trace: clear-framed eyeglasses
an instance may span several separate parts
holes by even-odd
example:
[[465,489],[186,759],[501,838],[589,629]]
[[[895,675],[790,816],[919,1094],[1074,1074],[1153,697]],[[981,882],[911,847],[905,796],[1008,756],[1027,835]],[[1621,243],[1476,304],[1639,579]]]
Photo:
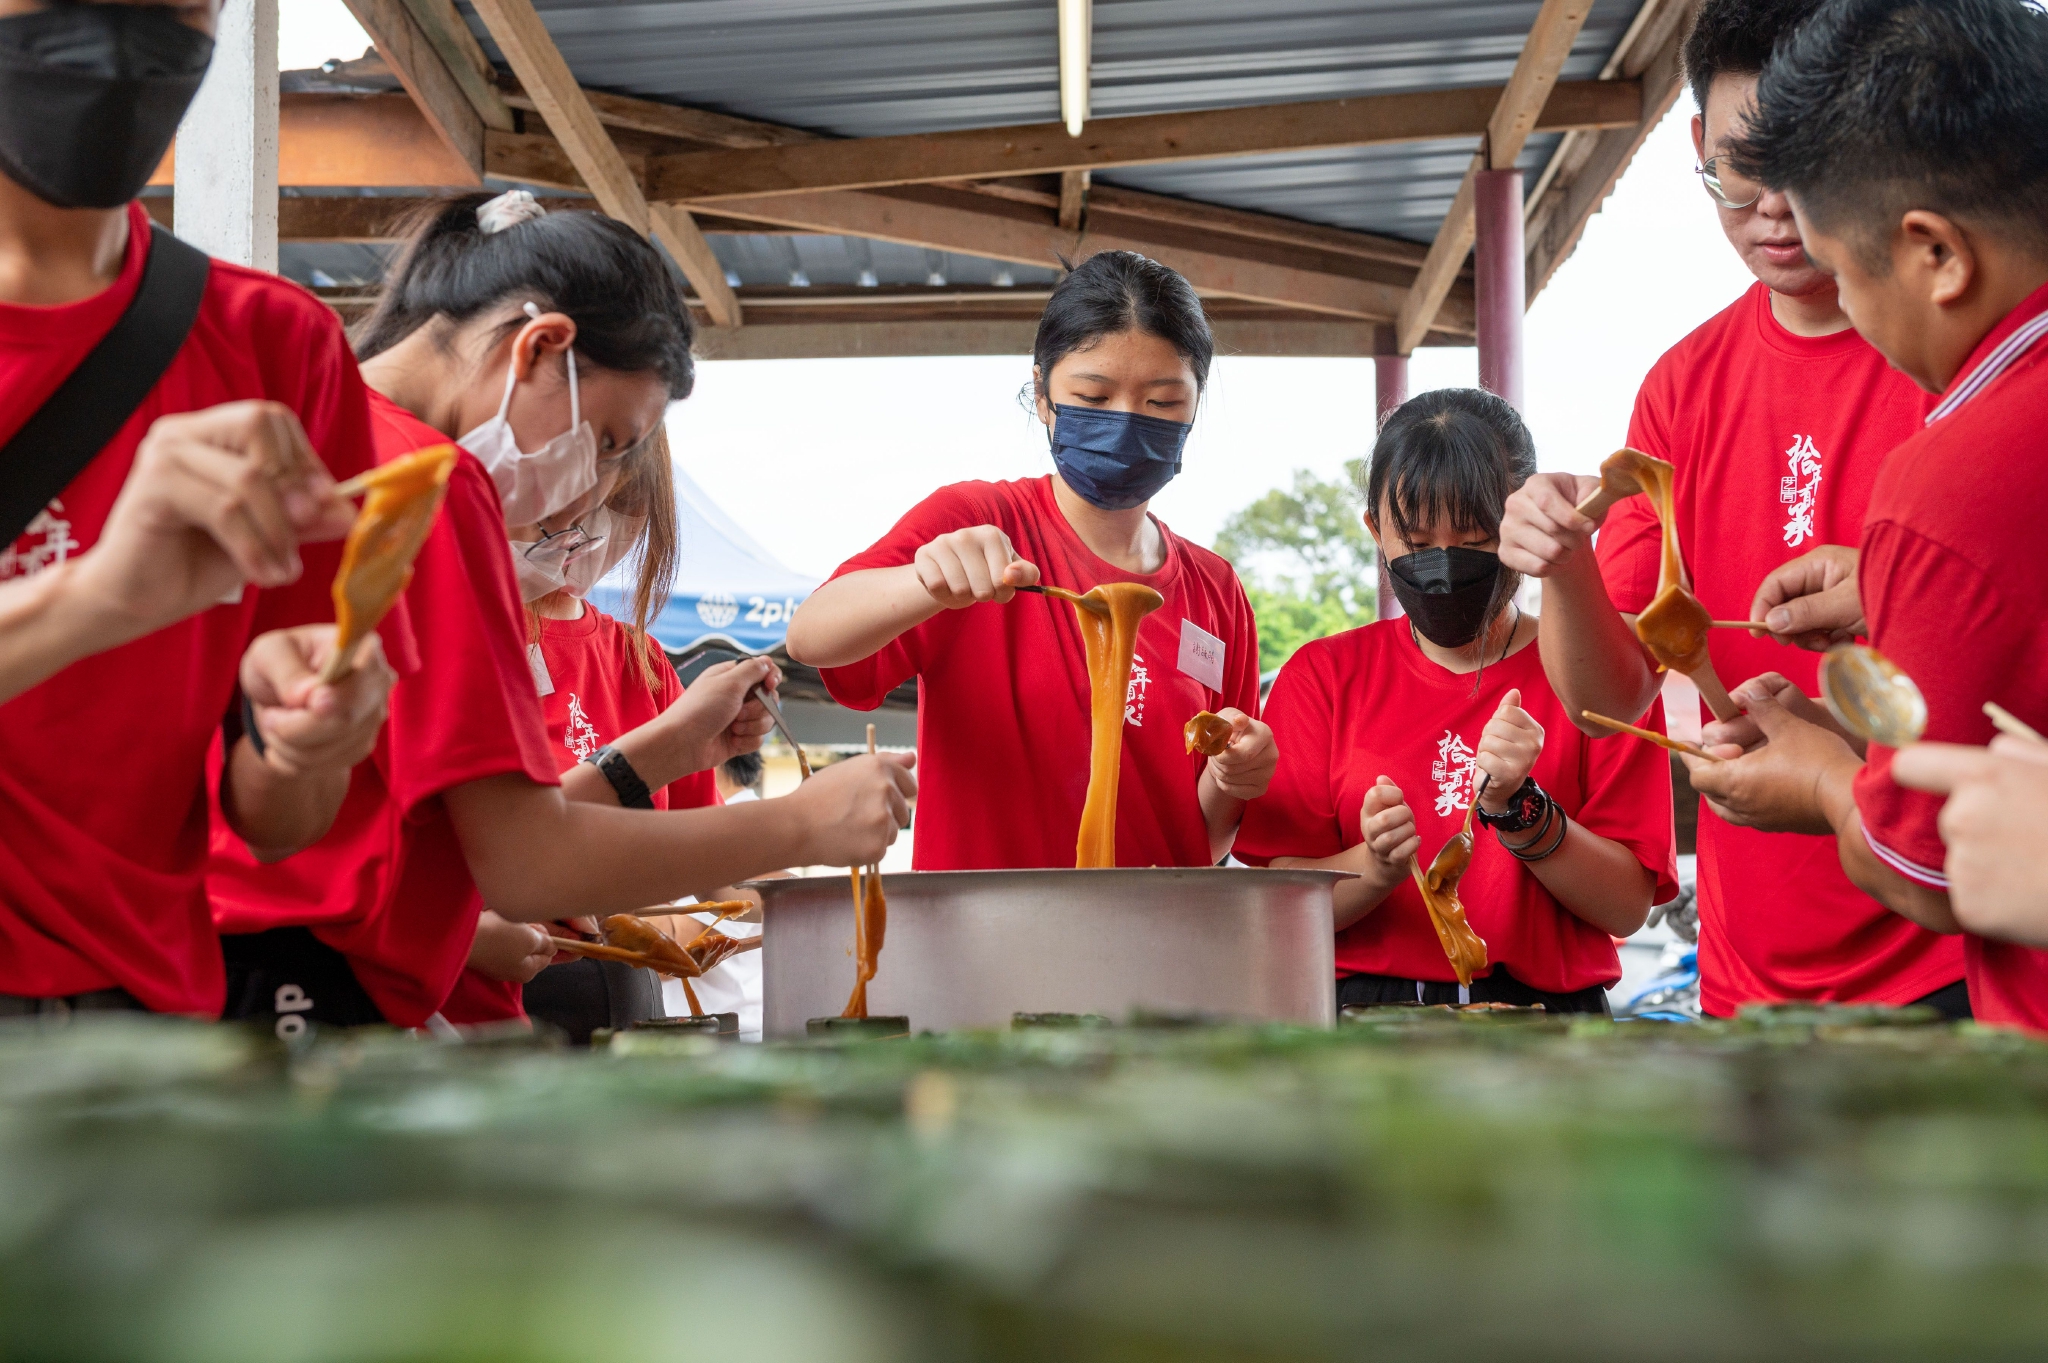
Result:
[[1737,210],[1747,208],[1755,204],[1764,192],[1762,186],[1729,167],[1722,166],[1723,157],[1716,155],[1695,168],[1709,194],[1722,206]]
[[564,566],[570,561],[601,548],[606,543],[607,535],[590,535],[579,523],[554,532],[544,532],[541,539],[526,548],[524,555],[528,560],[539,565]]

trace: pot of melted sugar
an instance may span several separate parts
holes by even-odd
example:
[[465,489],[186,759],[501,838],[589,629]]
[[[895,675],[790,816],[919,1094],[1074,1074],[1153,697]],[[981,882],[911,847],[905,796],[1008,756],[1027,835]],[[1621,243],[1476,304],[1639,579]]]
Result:
[[[1097,1013],[1120,1021],[1136,1009],[1329,1027],[1335,1025],[1332,888],[1346,872],[1241,868],[1107,868],[893,873],[881,876],[888,904],[888,940],[866,994],[872,1013],[909,1016],[913,1031],[1008,1027],[1015,1013]],[[770,1039],[803,1037],[807,1020],[841,1012],[854,971],[855,911],[843,876],[753,881],[764,898],[764,1035]]]

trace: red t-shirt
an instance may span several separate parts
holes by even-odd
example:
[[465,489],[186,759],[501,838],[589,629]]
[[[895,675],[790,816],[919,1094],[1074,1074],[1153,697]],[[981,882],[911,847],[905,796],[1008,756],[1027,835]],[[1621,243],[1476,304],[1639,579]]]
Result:
[[[1274,731],[1281,762],[1268,794],[1248,806],[1235,851],[1240,859],[1262,866],[1275,857],[1327,858],[1361,842],[1361,802],[1382,773],[1401,787],[1415,816],[1425,865],[1462,826],[1476,786],[1473,759],[1481,734],[1509,689],[1520,688],[1523,708],[1544,728],[1545,744],[1531,774],[1575,823],[1626,846],[1656,877],[1655,903],[1677,895],[1669,761],[1662,750],[1641,741],[1610,742],[1591,740],[1573,725],[1545,678],[1538,649],[1528,645],[1478,676],[1451,672],[1425,657],[1404,620],[1389,620],[1307,643],[1284,665],[1267,700],[1264,718]],[[1459,888],[1471,925],[1488,944],[1490,965],[1503,965],[1521,982],[1554,993],[1612,984],[1621,976],[1613,938],[1563,907],[1484,827],[1475,827],[1475,854]],[[1414,884],[1405,879],[1376,910],[1336,935],[1337,974],[1370,973],[1432,982],[1456,979]],[[1662,731],[1661,699],[1645,723]]]
[[[1872,499],[1862,543],[1859,584],[1873,645],[1915,680],[1928,702],[1927,740],[1982,745],[1995,735],[1982,704],[1994,700],[2038,729],[2048,720],[2048,563],[2039,550],[2048,518],[2048,339],[2038,339],[1975,396],[1928,425],[1887,460]],[[1890,779],[1892,751],[1872,743],[1855,791],[1867,842],[1890,866],[1913,880],[1945,891],[1945,850],[1936,827],[1943,796],[1903,788]],[[2048,952],[1966,936],[1963,940],[1973,1012],[1979,1020],[2048,1031]],[[1999,346],[2048,311],[2048,286],[2043,286],[1985,336],[1948,391],[1972,387],[1976,371],[2002,359]]]
[[[654,645],[637,645],[626,625],[587,604],[578,620],[540,619],[539,650],[551,690],[542,700],[549,743],[558,769],[566,770],[602,746],[654,719],[682,696],[684,690],[672,666]],[[449,1021],[462,1025],[524,1017],[520,984],[495,980],[466,967],[440,1010]],[[721,805],[712,771],[707,770],[684,776],[651,794],[656,808],[696,808]],[[638,647],[650,648],[658,692],[650,694],[635,655]]]
[[[1759,283],[1662,357],[1640,390],[1628,436],[1629,445],[1675,464],[1677,533],[1694,590],[1716,619],[1746,619],[1757,588],[1770,571],[1822,544],[1857,544],[1873,483],[1886,453],[1918,430],[1932,401],[1851,329],[1819,339],[1793,335],[1771,316],[1768,288]],[[1702,1006],[1709,1013],[1728,1016],[1747,1002],[1792,999],[1897,1003],[1909,1002],[1962,977],[1960,947],[1891,913],[1856,889],[1842,872],[1833,838],[1757,831],[1728,824],[1701,804],[1697,868]],[[1655,593],[1661,548],[1658,522],[1640,495],[1617,504],[1599,536],[1597,550],[1611,596],[1621,611],[1639,612]],[[1725,685],[1774,670],[1817,695],[1817,654],[1734,631],[1713,631],[1709,652]]]
[[[914,675],[919,678],[919,800],[913,862],[921,871],[1073,866],[1090,757],[1090,690],[1082,636],[1071,605],[1022,593],[1011,602],[943,611],[857,664],[822,670],[830,694],[851,709],[874,710],[889,691]],[[1046,582],[1083,591],[1109,581],[1145,583],[1162,593],[1164,605],[1141,622],[1127,702],[1117,821],[1118,866],[1202,866],[1213,860],[1196,790],[1206,758],[1185,752],[1183,725],[1197,713],[1232,707],[1255,715],[1258,697],[1258,647],[1250,605],[1228,562],[1176,536],[1155,519],[1167,552],[1160,571],[1144,576],[1121,571],[1089,551],[1058,509],[1049,476],[1013,482],[969,482],[941,488],[905,515],[878,544],[844,563],[835,574],[911,564],[918,548],[940,534],[984,524],[999,526]],[[1183,640],[1197,638],[1196,630],[1221,643],[1222,687],[1214,689],[1179,669]]]
[[[451,476],[442,512],[420,551],[405,598],[420,657],[391,692],[389,719],[371,760],[358,765],[336,824],[319,844],[275,865],[261,866],[217,820],[209,880],[216,925],[226,934],[304,925],[348,958],[355,975],[391,1022],[418,1027],[437,1010],[463,966],[474,932],[476,901],[468,866],[441,795],[452,787],[487,777],[519,772],[538,784],[558,784],[558,765],[550,749],[523,644],[524,624],[497,491],[481,462],[464,452]],[[447,438],[380,395],[371,394],[378,458],[387,461]]]
[[[236,696],[239,665],[249,641],[267,629],[334,619],[330,585],[341,555],[337,543],[302,546],[303,576],[288,588],[258,591],[79,662],[0,706],[0,963],[0,993],[48,997],[121,986],[156,1011],[217,1014],[225,985],[205,892],[208,753]],[[0,555],[0,580],[27,575],[92,548],[142,439],[157,418],[243,399],[272,398],[296,411],[313,446],[338,479],[371,465],[369,418],[360,377],[334,314],[301,288],[273,276],[215,260],[194,327],[170,367],[116,436]],[[139,205],[129,206],[127,254],[115,285],[81,302],[52,307],[0,305],[0,441],[11,437],[115,323],[136,291],[149,244],[151,223]],[[404,655],[402,618],[385,631],[392,655]]]

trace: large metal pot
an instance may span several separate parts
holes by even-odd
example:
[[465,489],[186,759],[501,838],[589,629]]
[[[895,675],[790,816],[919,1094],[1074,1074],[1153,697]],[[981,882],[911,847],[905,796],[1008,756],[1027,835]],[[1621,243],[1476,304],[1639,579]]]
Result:
[[[872,1014],[907,1015],[914,1030],[1007,1026],[1016,1012],[1098,1013],[1120,1020],[1134,1008],[1202,1012],[1247,1019],[1334,1026],[1333,886],[1344,873],[1299,870],[1137,869],[914,872],[883,875],[889,911],[885,944],[868,998]],[[815,877],[754,882],[764,896],[764,1036],[802,1037],[808,1019],[839,1014],[854,983],[853,905],[847,877]]]

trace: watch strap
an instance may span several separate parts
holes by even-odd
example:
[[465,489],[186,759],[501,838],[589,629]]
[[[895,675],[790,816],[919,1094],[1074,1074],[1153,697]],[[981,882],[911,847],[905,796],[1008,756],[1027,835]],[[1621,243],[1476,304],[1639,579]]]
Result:
[[604,745],[582,760],[597,768],[612,786],[622,806],[627,808],[654,809],[650,789],[623,753],[610,745]]
[[1527,777],[1508,798],[1505,809],[1499,814],[1491,813],[1482,807],[1477,810],[1478,821],[1499,833],[1511,834],[1525,832],[1540,825],[1552,803],[1548,795],[1532,777]]

